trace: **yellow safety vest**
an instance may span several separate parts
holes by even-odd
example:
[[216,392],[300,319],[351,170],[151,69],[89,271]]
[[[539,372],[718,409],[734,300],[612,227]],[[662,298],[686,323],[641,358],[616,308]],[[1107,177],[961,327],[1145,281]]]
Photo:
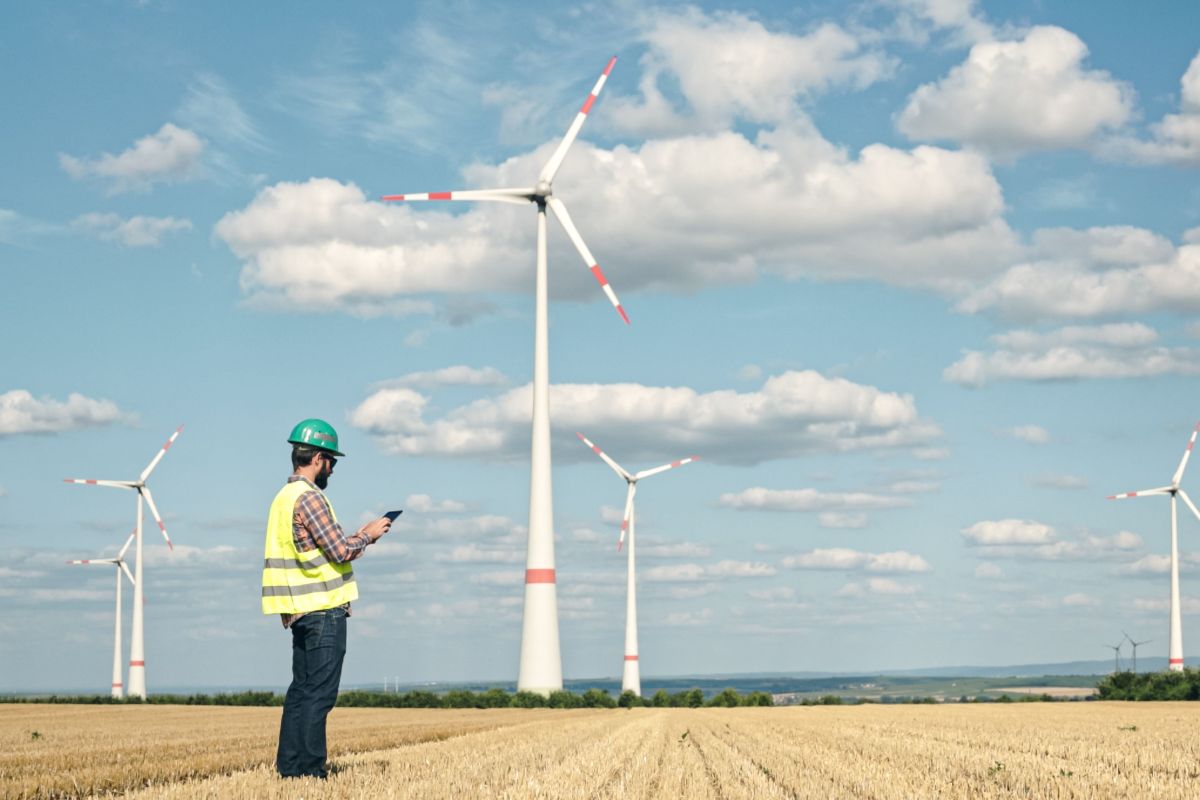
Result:
[[[294,542],[293,523],[296,502],[303,493],[316,490],[303,479],[287,483],[276,496],[271,506],[267,524],[262,581],[262,609],[264,614],[294,614],[338,607],[356,599],[359,595],[350,563],[331,563],[320,549],[298,551]],[[330,504],[330,511],[336,522],[336,516]]]

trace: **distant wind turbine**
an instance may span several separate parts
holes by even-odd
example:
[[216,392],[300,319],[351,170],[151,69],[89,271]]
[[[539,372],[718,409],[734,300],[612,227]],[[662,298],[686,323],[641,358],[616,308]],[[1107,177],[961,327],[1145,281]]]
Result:
[[146,481],[183,429],[182,424],[171,436],[136,480],[63,479],[69,483],[104,486],[137,491],[137,522],[135,531],[136,551],[130,661],[129,666],[128,696],[146,698],[143,608],[143,499],[150,510],[168,546],[173,550],[173,546]]
[[121,650],[122,644],[122,574],[130,580],[131,585],[135,585],[134,577],[130,572],[123,557],[136,536],[136,529],[128,538],[116,557],[95,559],[73,560],[66,562],[70,564],[83,565],[102,564],[115,566],[116,589],[115,594],[115,615],[112,682],[111,687],[111,696],[116,699],[123,699],[124,691]]
[[627,483],[627,496],[618,544],[618,552],[628,532],[629,546],[627,553],[627,608],[622,691],[630,691],[641,697],[640,674],[640,660],[638,643],[636,599],[636,572],[635,565],[636,545],[634,500],[638,481],[680,466],[699,460],[699,456],[693,456],[651,469],[632,474],[627,471],[581,433],[577,433],[578,438],[597,455]]
[[1200,429],[1200,423],[1197,423],[1193,431],[1177,469],[1169,486],[1114,495],[1107,498],[1111,500],[1154,495],[1168,495],[1171,499],[1170,612],[1168,669],[1172,671],[1182,671],[1184,667],[1179,582],[1179,568],[1176,496],[1181,497],[1195,516],[1200,520],[1200,512],[1180,485],[1180,483]]
[[570,146],[575,140],[617,60],[612,57],[554,152],[541,170],[535,187],[507,188],[385,195],[383,201],[493,201],[520,205],[535,204],[537,211],[536,280],[535,285],[535,335],[529,516],[523,624],[518,689],[546,694],[562,688],[562,673],[558,629],[553,523],[549,410],[546,209],[551,210],[616,311],[628,325],[629,318],[573,222],[563,201],[553,194],[552,183]]
[[1137,673],[1136,658],[1137,647],[1143,644],[1149,643],[1154,640],[1134,641],[1127,633],[1123,631],[1125,637],[1131,645],[1132,649],[1132,668],[1134,673]]
[[1122,641],[1115,645],[1104,644],[1103,646],[1114,650],[1114,673],[1120,671],[1119,664],[1119,657],[1120,649],[1124,642]]

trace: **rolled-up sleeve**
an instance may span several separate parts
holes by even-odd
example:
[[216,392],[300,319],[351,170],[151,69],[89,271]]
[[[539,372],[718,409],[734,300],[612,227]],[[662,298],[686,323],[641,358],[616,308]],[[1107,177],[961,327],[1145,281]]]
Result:
[[295,506],[295,523],[303,526],[311,536],[313,541],[331,563],[344,563],[357,559],[370,543],[369,535],[361,530],[350,536],[345,535],[341,526],[334,518],[328,503],[319,491],[310,491],[301,495]]

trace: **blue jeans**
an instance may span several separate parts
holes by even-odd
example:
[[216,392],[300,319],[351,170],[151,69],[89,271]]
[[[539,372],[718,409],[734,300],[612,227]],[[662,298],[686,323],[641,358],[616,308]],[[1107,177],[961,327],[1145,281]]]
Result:
[[326,777],[326,717],[336,702],[346,645],[346,611],[342,607],[307,613],[292,624],[293,656],[292,668],[293,678],[285,696],[276,763],[279,774],[284,777],[307,776]]

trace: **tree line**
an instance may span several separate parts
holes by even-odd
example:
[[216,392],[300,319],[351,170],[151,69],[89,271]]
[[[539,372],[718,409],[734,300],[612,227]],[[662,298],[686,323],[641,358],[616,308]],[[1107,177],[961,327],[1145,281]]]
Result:
[[[424,690],[414,690],[400,693],[365,690],[350,690],[339,693],[337,705],[343,707],[400,708],[565,708],[702,707],[773,706],[771,693],[759,691],[741,694],[730,687],[707,698],[699,687],[671,694],[661,689],[647,699],[628,691],[615,698],[608,692],[594,687],[579,694],[565,690],[553,692],[548,696],[526,691],[509,692],[497,687],[479,692],[458,689],[440,693]],[[223,706],[282,706],[284,695],[266,691],[245,691],[219,694],[152,694],[144,701],[138,698],[117,699],[107,695],[52,695],[45,697],[0,696],[0,702],[10,703],[214,705]]]
[[1105,700],[1164,701],[1180,700],[1191,701],[1200,700],[1200,669],[1186,668],[1179,672],[1170,671],[1139,673],[1124,671],[1113,673],[1103,678],[1097,685],[1099,699]]

